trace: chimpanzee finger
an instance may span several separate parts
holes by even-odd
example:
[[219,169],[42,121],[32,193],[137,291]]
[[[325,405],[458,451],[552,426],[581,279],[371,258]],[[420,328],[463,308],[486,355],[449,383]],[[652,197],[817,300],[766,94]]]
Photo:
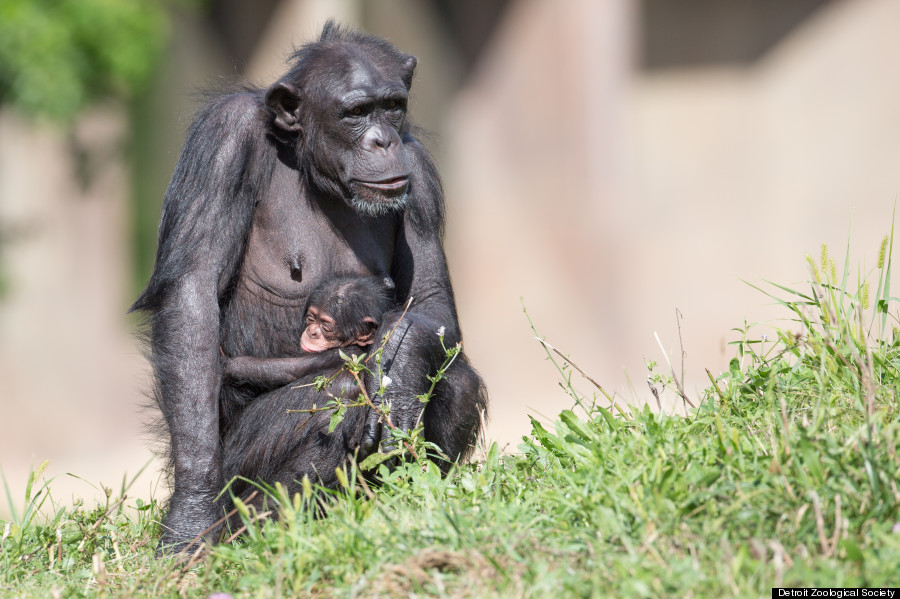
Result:
[[370,409],[367,415],[359,448],[359,460],[363,460],[368,456],[378,451],[385,427],[383,427],[377,411]]
[[408,434],[414,429],[418,421],[419,414],[414,411],[405,411],[396,415],[396,423],[397,428]]
[[381,432],[379,447],[380,452],[387,453],[396,448],[398,441],[391,436],[391,431],[389,427],[383,425]]
[[[404,412],[395,412],[392,416],[393,423],[397,431],[401,431],[407,434],[414,428],[417,423],[417,414],[406,411]],[[392,436],[390,427],[384,426],[382,430],[381,451],[386,452],[392,451],[398,447],[400,441]]]

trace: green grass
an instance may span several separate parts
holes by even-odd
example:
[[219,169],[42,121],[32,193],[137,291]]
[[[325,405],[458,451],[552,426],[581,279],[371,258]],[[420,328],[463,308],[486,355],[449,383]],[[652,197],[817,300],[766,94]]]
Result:
[[[248,533],[233,543],[222,543],[187,566],[152,558],[161,513],[157,504],[117,504],[113,493],[107,505],[96,509],[53,507],[46,488],[29,487],[26,512],[15,514],[0,547],[0,596],[64,596],[206,597],[215,591],[250,597],[356,597],[401,596],[468,597],[673,596],[686,597],[769,596],[771,586],[896,586],[900,569],[900,423],[897,390],[900,386],[900,342],[896,328],[896,301],[889,292],[891,240],[886,240],[874,270],[853,277],[847,256],[840,277],[826,249],[811,265],[812,283],[802,289],[767,286],[790,320],[774,339],[761,339],[754,327],[742,326],[730,370],[710,385],[688,417],[610,405],[605,396],[586,397],[575,388],[580,376],[562,359],[555,360],[578,411],[564,411],[550,431],[535,420],[517,455],[501,455],[496,445],[479,450],[480,459],[442,478],[435,467],[413,462],[391,472],[380,470],[381,486],[369,489],[350,468],[344,489],[327,496],[325,518],[317,517],[309,495],[290,498],[274,489],[271,498],[283,515],[276,523],[247,511]],[[679,394],[676,380],[656,373],[654,381]],[[47,518],[33,517],[42,501]]]

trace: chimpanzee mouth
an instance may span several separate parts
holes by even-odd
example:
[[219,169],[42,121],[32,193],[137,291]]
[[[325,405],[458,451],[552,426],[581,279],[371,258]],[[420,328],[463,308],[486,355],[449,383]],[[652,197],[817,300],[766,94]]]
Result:
[[404,191],[409,182],[409,175],[403,175],[379,181],[370,181],[356,180],[355,182],[360,185],[383,192],[395,193]]
[[350,199],[351,206],[358,212],[371,216],[381,216],[393,212],[402,211],[406,206],[409,190],[409,175],[403,175],[376,181],[353,180],[350,187],[352,195]]

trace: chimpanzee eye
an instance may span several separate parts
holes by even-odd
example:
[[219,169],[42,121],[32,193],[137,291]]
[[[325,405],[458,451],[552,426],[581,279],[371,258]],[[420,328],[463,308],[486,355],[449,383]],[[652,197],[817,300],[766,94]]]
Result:
[[349,111],[349,115],[350,114],[354,116],[361,116],[363,112],[363,110],[361,107],[357,106]]
[[403,112],[406,107],[405,102],[401,99],[389,99],[385,104],[385,109],[392,112]]

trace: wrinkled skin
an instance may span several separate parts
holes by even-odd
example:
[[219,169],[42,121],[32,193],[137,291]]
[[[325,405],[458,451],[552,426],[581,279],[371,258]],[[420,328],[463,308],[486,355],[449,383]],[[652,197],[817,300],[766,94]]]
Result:
[[[448,347],[460,340],[460,328],[442,244],[443,198],[439,177],[430,157],[410,132],[405,112],[416,61],[379,39],[340,30],[329,23],[320,39],[297,52],[292,68],[270,89],[232,93],[209,103],[191,127],[164,201],[155,269],[147,287],[132,307],[150,314],[150,356],[155,370],[156,394],[169,439],[173,490],[160,544],[162,551],[178,550],[198,534],[214,541],[218,522],[229,503],[218,494],[235,474],[271,484],[279,480],[293,490],[303,476],[334,486],[334,471],[355,451],[360,457],[377,450],[389,434],[375,410],[352,409],[335,432],[327,434],[329,414],[290,412],[324,404],[328,398],[309,387],[296,387],[319,374],[331,374],[341,366],[336,348],[304,356],[300,342],[307,296],[323,281],[338,274],[373,276],[394,282],[395,306],[384,317],[374,339],[397,327],[384,351],[383,366],[392,382],[384,394],[394,425],[409,431],[422,417],[425,436],[454,460],[466,455],[473,443],[486,402],[483,384],[464,356],[458,357],[426,407],[417,399],[444,358],[437,330],[443,329]],[[275,359],[268,385],[247,384],[226,375],[228,358],[238,357]],[[329,392],[356,397],[355,383],[345,372],[337,378]],[[236,484],[231,491],[246,496],[249,489]],[[399,318],[409,297],[413,299],[405,317]],[[379,381],[365,380],[371,394]]]

